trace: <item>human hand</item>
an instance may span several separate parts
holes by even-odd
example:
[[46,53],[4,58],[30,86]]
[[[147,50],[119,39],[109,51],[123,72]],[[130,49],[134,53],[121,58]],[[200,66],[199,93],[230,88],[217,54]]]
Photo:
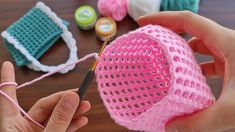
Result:
[[223,89],[221,95],[217,101],[214,105],[202,111],[196,113],[192,115],[182,117],[178,117],[172,121],[167,124],[166,129],[167,132],[218,132],[230,129],[235,128],[235,100],[234,102],[235,94],[235,43],[235,31],[221,26],[214,22],[208,19],[188,11],[182,11],[178,12],[164,12],[152,14],[138,18],[138,22],[141,26],[149,24],[157,24],[168,28],[178,33],[186,32],[190,34],[195,37],[188,41],[188,42],[193,51],[201,54],[210,55],[214,57],[214,61],[206,62],[200,64],[203,74],[208,77],[217,76],[224,77],[224,82]]
[[[1,95],[0,96],[0,132],[30,132],[35,131],[39,132],[43,131],[48,132],[54,131],[55,132],[73,132],[87,124],[88,118],[80,115],[86,112],[90,109],[90,102],[86,101],[79,102],[79,97],[74,91],[76,90],[69,90],[67,91],[59,92],[49,96],[41,99],[35,103],[28,113],[34,120],[45,126],[44,130],[40,127],[30,122],[27,118],[22,116],[20,112],[11,102]],[[2,66],[1,77],[1,82],[14,82],[15,80],[14,68],[12,64],[6,61]],[[7,94],[13,99],[17,102],[16,87],[12,86],[4,86],[0,89]]]

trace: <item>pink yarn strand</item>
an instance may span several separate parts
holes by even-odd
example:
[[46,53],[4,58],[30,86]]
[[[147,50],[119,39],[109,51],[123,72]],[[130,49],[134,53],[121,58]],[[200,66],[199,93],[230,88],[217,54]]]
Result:
[[92,53],[87,55],[75,62],[73,62],[69,64],[57,69],[54,71],[52,71],[41,76],[31,81],[27,82],[24,83],[18,86],[17,89],[19,89],[26,86],[30,85],[47,77],[56,73],[59,72],[59,71],[64,69],[75,64],[77,64],[88,59],[92,57],[95,57],[97,59],[98,54],[96,53]]
[[5,82],[0,84],[0,88],[7,85],[12,85],[17,86],[17,83],[15,82]]
[[27,114],[14,100],[9,96],[1,90],[0,89],[0,94],[1,94],[5,97],[15,106],[20,110],[22,114],[26,117],[33,123],[42,128],[46,128],[45,127],[36,121]]
[[[61,70],[62,70],[70,66],[72,66],[79,63],[84,61],[92,57],[95,57],[97,61],[99,58],[97,53],[92,53],[87,55],[75,62],[73,62],[57,69],[51,72],[45,74],[31,81],[24,83],[17,87],[16,87],[17,89],[27,86],[43,79],[60,71]],[[27,114],[19,105],[19,104],[8,95],[1,90],[0,89],[0,94],[7,98],[13,105],[19,109],[21,113],[33,123],[38,126],[44,129],[45,127],[36,121]],[[13,82],[5,82],[0,84],[0,88],[7,85],[12,85],[17,86],[17,83]]]

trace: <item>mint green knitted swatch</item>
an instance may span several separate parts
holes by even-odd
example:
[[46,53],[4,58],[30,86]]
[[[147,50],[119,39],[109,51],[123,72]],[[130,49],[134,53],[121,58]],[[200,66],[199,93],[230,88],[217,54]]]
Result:
[[[47,14],[42,11],[38,8],[33,7],[27,14],[26,14],[8,28],[7,29],[6,31],[18,41],[31,55],[37,59],[38,59],[56,42],[60,37],[63,31],[56,24],[52,19],[47,16]],[[7,48],[10,53],[15,61],[17,66],[21,66],[26,65],[31,63],[26,58],[23,54],[5,39],[4,41]]]
[[199,9],[199,4],[200,0],[162,0],[161,5],[161,10],[164,11],[176,11],[187,10],[191,11],[195,13],[197,13]]

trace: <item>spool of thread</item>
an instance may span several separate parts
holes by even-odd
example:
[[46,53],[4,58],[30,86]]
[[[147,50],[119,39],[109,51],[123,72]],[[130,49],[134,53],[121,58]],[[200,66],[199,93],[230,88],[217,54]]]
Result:
[[95,27],[97,38],[102,41],[109,40],[113,39],[117,31],[117,26],[115,22],[112,18],[108,17],[103,17],[99,19],[96,24]]
[[82,5],[84,6],[80,6],[75,12],[74,16],[77,24],[79,28],[83,29],[84,30],[89,30],[93,28],[95,24],[97,19],[97,15],[93,7],[92,7],[88,5]]

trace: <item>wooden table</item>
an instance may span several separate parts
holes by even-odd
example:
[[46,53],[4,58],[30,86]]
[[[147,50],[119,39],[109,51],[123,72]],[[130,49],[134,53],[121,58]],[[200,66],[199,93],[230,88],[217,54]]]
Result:
[[[73,88],[77,88],[80,84],[84,74],[91,64],[93,60],[88,60],[78,65],[75,70],[64,75],[60,74],[54,75],[32,85],[18,91],[18,97],[20,105],[27,111],[37,100],[56,92]],[[43,0],[46,4],[62,18],[70,22],[70,30],[77,41],[79,58],[89,53],[97,52],[101,46],[101,42],[96,39],[95,32],[94,30],[87,31],[83,31],[77,28],[73,15],[76,8],[84,4],[88,4],[96,8],[97,0]],[[89,119],[89,124],[80,130],[85,132],[98,131],[128,131],[127,129],[116,124],[114,122],[109,116],[104,106],[97,90],[95,81],[93,81],[85,98],[90,101],[92,105],[91,111],[86,114]],[[202,0],[200,6],[200,14],[209,18],[229,28],[235,29],[235,4],[234,0]],[[36,2],[35,0],[0,0],[0,32],[4,31],[11,24],[27,12]],[[62,63],[68,58],[68,50],[61,39],[39,60],[43,63],[50,65]],[[35,72],[24,67],[16,67],[16,79],[19,84],[33,79],[43,74],[40,72]],[[138,26],[130,17],[126,17],[123,21],[117,23],[118,27],[118,36],[137,28]],[[222,79],[216,78],[212,79],[208,79],[209,84],[212,88],[213,93],[218,97],[222,87]],[[13,61],[3,44],[2,37],[0,43],[0,64],[7,60]],[[198,61],[205,61],[211,58],[204,56],[197,56]]]

